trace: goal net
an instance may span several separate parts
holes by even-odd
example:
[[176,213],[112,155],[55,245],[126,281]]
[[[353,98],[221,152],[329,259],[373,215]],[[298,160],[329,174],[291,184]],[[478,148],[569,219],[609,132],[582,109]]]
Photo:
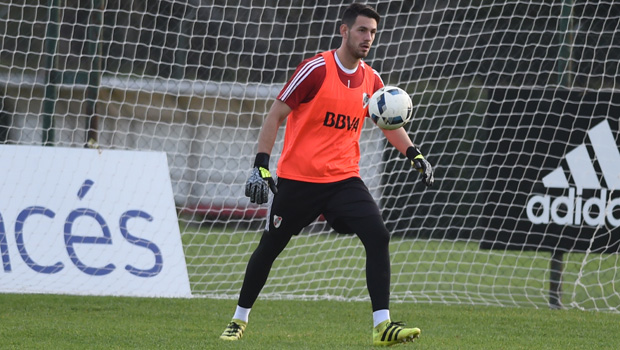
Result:
[[[370,120],[365,123],[361,140],[361,175],[380,206],[391,234],[392,300],[396,302],[444,303],[510,306],[562,306],[590,310],[620,311],[620,172],[619,133],[620,97],[617,87],[620,64],[619,5],[611,1],[438,1],[367,1],[383,15],[372,51],[365,61],[379,72],[385,84],[398,86],[410,93],[415,107],[414,120],[405,128],[435,168],[436,186],[427,189],[405,159],[391,147]],[[238,295],[246,264],[261,235],[268,207],[253,205],[244,195],[244,185],[254,159],[259,128],[273,100],[302,59],[340,46],[339,19],[348,2],[328,0],[321,1],[179,0],[145,1],[9,0],[0,5],[0,143],[12,144],[166,152],[185,256],[193,295],[233,299]],[[260,298],[367,300],[364,250],[357,237],[336,234],[319,218],[294,239],[276,262]],[[282,145],[282,131],[272,154],[271,167],[274,171]]]

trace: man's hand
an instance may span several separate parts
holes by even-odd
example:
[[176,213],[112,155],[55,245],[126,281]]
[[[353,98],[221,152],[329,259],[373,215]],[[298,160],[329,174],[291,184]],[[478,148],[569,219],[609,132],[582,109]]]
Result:
[[416,146],[412,146],[407,149],[407,157],[410,159],[412,166],[422,174],[422,179],[426,186],[429,187],[433,185],[434,181],[434,176],[432,167],[430,163],[425,159]]
[[255,164],[246,183],[245,194],[249,198],[252,203],[262,204],[268,202],[269,188],[275,195],[277,192],[277,188],[274,180],[268,168],[269,160],[269,155],[262,153],[258,153],[256,159]]
[[269,170],[262,167],[254,167],[252,170],[246,183],[245,194],[249,198],[252,203],[262,204],[268,202],[269,187],[272,190],[274,194],[277,193],[277,188]]

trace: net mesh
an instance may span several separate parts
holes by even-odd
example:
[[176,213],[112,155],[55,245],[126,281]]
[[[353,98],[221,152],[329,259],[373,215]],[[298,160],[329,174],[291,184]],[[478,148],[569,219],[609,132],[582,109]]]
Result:
[[[589,310],[620,310],[619,241],[620,196],[605,175],[605,166],[587,131],[606,121],[614,144],[607,148],[613,161],[618,149],[617,87],[620,51],[619,20],[620,6],[611,1],[439,1],[369,1],[382,16],[374,46],[366,61],[380,73],[386,85],[400,86],[412,95],[416,115],[406,129],[436,169],[436,187],[426,189],[402,156],[390,147],[373,124],[366,121],[362,137],[361,175],[380,205],[392,234],[392,300],[512,306],[547,306],[559,271],[562,279],[561,304]],[[346,4],[339,1],[178,0],[138,2],[114,0],[6,1],[0,5],[0,95],[0,143],[76,147],[164,151],[167,156],[193,295],[236,298],[248,258],[260,238],[267,207],[252,205],[242,192],[253,161],[259,129],[271,102],[302,59],[340,46],[339,19]],[[292,242],[276,262],[261,297],[366,300],[363,247],[356,237],[336,235],[320,218]],[[600,189],[582,188],[566,155],[583,145]],[[579,214],[601,219],[591,226],[584,221],[560,224],[552,218],[575,217],[579,199],[583,206],[590,198],[601,199]],[[557,168],[567,179],[566,187],[546,186],[542,179]],[[282,146],[281,133],[272,155],[273,169]],[[571,189],[581,191],[577,199],[568,197]]]

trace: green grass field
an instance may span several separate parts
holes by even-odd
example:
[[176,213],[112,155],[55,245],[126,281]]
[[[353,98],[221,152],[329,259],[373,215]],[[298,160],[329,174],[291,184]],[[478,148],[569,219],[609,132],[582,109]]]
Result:
[[[236,303],[232,300],[215,300],[203,298],[183,299],[169,299],[1,294],[0,299],[0,349],[344,349],[371,349],[371,317],[368,303],[360,302],[313,301],[273,301],[259,300],[254,308],[245,337],[240,341],[231,343],[219,341],[218,337],[230,318]],[[398,349],[618,349],[620,342],[620,314],[526,308],[510,308],[432,304],[397,303],[392,305],[393,318],[422,328],[422,337],[415,342],[392,347]]]
[[[205,295],[219,288],[228,299],[193,298],[189,299],[173,299],[17,294],[0,294],[0,349],[346,349],[371,349],[371,311],[369,302],[268,300],[278,293],[286,297],[298,297],[307,290],[329,290],[336,298],[351,299],[367,296],[363,275],[364,264],[363,249],[355,237],[327,235],[303,235],[294,239],[276,263],[265,291],[272,294],[259,299],[254,307],[246,334],[241,341],[228,343],[218,339],[233,313],[246,262],[260,236],[251,232],[234,232],[198,231],[191,233],[186,230],[183,237],[194,296]],[[616,312],[589,312],[576,309],[550,310],[547,306],[547,279],[549,254],[532,252],[509,253],[479,250],[475,242],[392,239],[391,248],[393,267],[393,299],[400,300],[409,292],[420,301],[392,302],[392,319],[422,328],[422,337],[413,344],[397,345],[397,349],[620,349],[620,315]],[[579,301],[578,306],[604,310],[607,305],[618,305],[620,282],[616,276],[618,255],[609,255],[584,264],[584,254],[567,254],[565,264],[565,305]],[[575,285],[576,272],[581,272],[581,288]]]

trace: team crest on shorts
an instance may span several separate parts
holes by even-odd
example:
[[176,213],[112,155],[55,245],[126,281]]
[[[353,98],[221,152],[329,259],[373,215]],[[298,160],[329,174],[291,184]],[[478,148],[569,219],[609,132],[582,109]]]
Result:
[[275,228],[279,228],[282,222],[282,217],[278,216],[279,215],[274,215],[273,219],[273,223]]

